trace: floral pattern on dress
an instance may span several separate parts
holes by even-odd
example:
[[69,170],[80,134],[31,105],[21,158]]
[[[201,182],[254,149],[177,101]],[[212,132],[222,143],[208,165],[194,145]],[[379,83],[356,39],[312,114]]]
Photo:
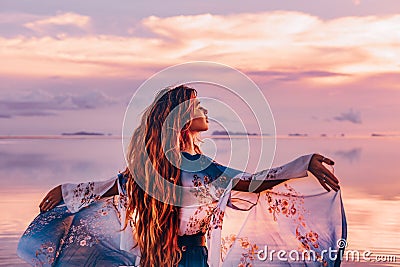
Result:
[[223,220],[225,212],[218,206],[214,209],[214,210],[211,221],[210,220],[210,225],[208,233],[208,237],[209,239],[211,235],[211,231],[215,229],[222,229]]
[[59,212],[62,209],[57,207],[53,209],[41,214],[44,215],[44,214],[47,216],[41,216],[41,217],[40,221],[39,219],[36,224],[30,224],[24,234],[26,236],[30,236],[35,233],[39,231],[43,231],[46,227],[47,225],[51,223],[55,220],[60,219],[64,217],[64,215]]
[[280,174],[280,173],[283,169],[283,167],[282,166],[274,168],[268,169],[266,169],[261,171],[250,175],[245,175],[241,177],[241,180],[247,181],[256,180],[261,180],[259,181],[268,180],[275,180]]
[[127,205],[128,200],[127,199],[127,195],[123,194],[124,193],[119,193],[119,195],[115,196],[114,195],[113,201],[113,205],[118,216],[120,222],[124,222],[122,220],[126,219],[124,218],[122,218],[121,211],[127,209]]
[[216,179],[213,179],[206,175],[201,178],[198,174],[194,174],[192,181],[193,186],[189,191],[198,199],[198,204],[202,205],[204,204],[208,204],[217,200],[221,197],[224,192],[227,185],[228,180],[225,176],[221,176]]
[[95,183],[93,182],[89,182],[87,183],[79,183],[73,191],[73,196],[76,202],[81,204],[80,205],[82,206],[86,206],[100,199],[101,197],[102,196],[94,193],[95,189]]
[[240,261],[238,265],[238,267],[249,267],[253,266],[254,261],[259,250],[259,246],[257,244],[253,244],[249,241],[248,237],[239,237],[239,238],[235,235],[233,234],[229,234],[231,235],[225,237],[221,239],[221,258],[223,262],[224,260],[226,255],[235,242],[239,245],[243,252],[241,254]]
[[[303,225],[301,226],[297,226],[296,231],[296,237],[300,243],[298,250],[305,254],[305,259],[312,259],[312,257],[315,257],[315,260],[319,261],[322,265],[323,266],[327,266],[327,262],[321,255],[317,250],[321,247],[318,241],[319,235],[319,234],[311,230],[308,230],[308,232],[305,228],[303,234],[301,231]],[[316,254],[314,255],[311,254],[310,251],[312,251]]]
[[185,235],[192,235],[196,234],[200,232],[202,233],[206,233],[208,231],[210,222],[215,208],[215,204],[207,204],[209,205],[204,205],[197,208],[191,217],[190,217],[185,231]]
[[279,216],[284,216],[293,219],[293,223],[296,225],[295,236],[299,243],[298,251],[306,254],[306,258],[308,258],[308,251],[312,250],[315,251],[315,255],[317,260],[324,262],[320,255],[321,254],[314,250],[321,248],[318,240],[319,234],[309,228],[305,219],[305,215],[309,213],[303,206],[305,198],[292,187],[285,183],[284,186],[287,192],[279,192],[278,194],[267,191],[265,196],[268,206],[268,212],[272,214],[274,221],[277,221]]
[[210,193],[210,188],[204,184],[201,178],[196,174],[194,174],[192,179],[193,187],[189,190],[196,198],[198,202],[198,204],[202,205],[203,204],[207,204],[213,201],[212,195]]
[[54,263],[55,259],[58,255],[58,251],[55,255],[56,246],[54,243],[49,241],[42,244],[41,245],[39,249],[37,249],[35,254],[36,256],[37,257],[32,260],[32,265],[35,266],[42,266],[46,264],[50,264],[50,265]]
[[193,186],[190,190],[197,199],[199,204],[207,204],[216,200],[220,198],[224,192],[227,185],[228,180],[225,176],[221,176],[216,179],[211,179],[209,176],[205,175],[202,178],[198,175],[194,173],[192,181]]
[[227,187],[230,180],[225,176],[221,175],[221,176],[214,180],[210,185],[212,184],[214,191],[215,189],[214,195],[216,199],[218,199],[224,194],[226,187]]
[[304,217],[300,215],[303,214],[307,211],[303,208],[304,198],[295,191],[294,188],[285,183],[284,186],[287,191],[285,192],[280,192],[278,195],[274,192],[267,190],[265,196],[266,203],[268,204],[268,212],[272,214],[274,221],[278,221],[278,216],[281,215],[294,220],[294,222],[300,222],[301,224],[305,224]]
[[106,232],[108,231],[102,231],[103,227],[103,220],[99,220],[99,217],[107,216],[110,212],[114,212],[116,211],[114,207],[113,198],[109,198],[104,201],[102,206],[98,209],[94,215],[89,217],[85,217],[85,219],[79,219],[79,223],[72,225],[69,231],[68,235],[63,238],[60,243],[62,245],[66,248],[73,243],[77,243],[81,246],[87,246],[91,247],[97,244],[102,240],[109,238],[113,237]]
[[197,174],[194,174],[191,183],[192,181],[193,186],[190,190],[198,200],[200,205],[189,218],[185,231],[185,235],[191,235],[196,234],[200,232],[205,233],[209,230],[210,222],[215,214],[215,208],[217,205],[217,201],[219,197],[223,194],[225,189],[220,187],[216,189],[215,185],[220,185],[221,183],[225,183],[226,178],[222,177],[217,181],[206,175],[201,176]]

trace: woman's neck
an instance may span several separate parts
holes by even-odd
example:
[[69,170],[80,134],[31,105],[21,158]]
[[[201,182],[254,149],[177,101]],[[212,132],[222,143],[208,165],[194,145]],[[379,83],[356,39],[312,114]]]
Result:
[[187,142],[184,143],[181,150],[182,152],[186,152],[192,155],[197,154],[194,143],[194,138],[192,134],[190,134],[189,133]]

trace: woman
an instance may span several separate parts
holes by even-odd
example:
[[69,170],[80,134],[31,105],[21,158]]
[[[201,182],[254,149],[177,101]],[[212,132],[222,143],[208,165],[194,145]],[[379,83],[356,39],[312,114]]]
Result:
[[[236,218],[252,215],[259,207],[261,192],[268,192],[268,200],[262,203],[270,203],[269,209],[273,210],[274,219],[267,219],[270,223],[276,220],[277,210],[292,220],[294,216],[288,216],[295,208],[294,204],[290,207],[283,201],[271,202],[273,191],[268,190],[292,178],[308,177],[307,171],[311,172],[326,191],[339,191],[338,180],[322,163],[333,165],[333,161],[317,154],[303,156],[283,166],[250,175],[218,164],[202,154],[197,144],[199,132],[208,130],[207,111],[199,103],[196,90],[185,85],[162,90],[144,113],[140,125],[134,131],[127,154],[128,168],[116,177],[107,181],[60,185],[49,192],[40,204],[41,213],[28,228],[20,240],[18,251],[19,256],[33,264],[61,266],[112,266],[141,264],[139,266],[215,266],[223,264],[248,264],[260,260],[260,244],[251,244],[239,232],[246,228],[252,228],[248,221],[238,225],[247,226],[234,234],[223,232],[222,223],[229,225],[229,214]],[[301,227],[296,227],[295,232],[286,225],[279,234],[291,232],[290,245],[295,238],[298,244],[303,244],[303,250],[316,242],[306,229],[306,222],[300,218]],[[345,231],[339,231],[326,229],[330,237],[320,242],[326,247],[337,241],[332,238],[345,237]],[[286,185],[287,192],[276,193],[291,198],[305,198]],[[334,265],[335,260],[323,259],[318,252],[319,262],[307,262],[311,266],[322,264]],[[344,214],[340,215],[334,213],[337,223],[345,230]],[[288,243],[283,244],[274,241],[277,248],[281,246],[286,248]],[[342,209],[341,202],[336,202],[334,207]],[[329,199],[338,199],[334,192]],[[332,220],[328,220],[324,225],[332,225]],[[247,207],[242,203],[254,203]],[[281,262],[283,266],[289,262]]]

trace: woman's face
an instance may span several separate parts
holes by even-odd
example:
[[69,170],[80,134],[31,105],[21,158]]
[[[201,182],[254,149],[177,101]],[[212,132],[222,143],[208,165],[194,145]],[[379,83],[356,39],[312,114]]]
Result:
[[193,132],[207,131],[208,129],[208,119],[207,115],[208,111],[203,107],[200,105],[200,101],[196,98],[193,99],[194,103],[194,112],[190,128],[188,129]]

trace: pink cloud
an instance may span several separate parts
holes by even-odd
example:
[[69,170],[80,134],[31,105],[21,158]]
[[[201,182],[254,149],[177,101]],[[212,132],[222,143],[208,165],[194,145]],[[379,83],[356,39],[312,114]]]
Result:
[[[326,20],[300,12],[277,11],[273,12],[220,15],[205,14],[190,16],[176,16],[163,18],[151,16],[141,21],[139,25],[154,34],[150,37],[144,36],[124,36],[87,34],[79,37],[69,36],[67,32],[38,37],[24,37],[0,38],[2,64],[0,74],[30,76],[48,76],[52,75],[73,76],[125,76],[133,73],[146,76],[148,68],[159,68],[187,61],[200,60],[216,61],[251,72],[270,71],[293,73],[337,73],[341,75],[316,75],[316,77],[302,77],[312,82],[342,83],[351,81],[361,76],[398,71],[399,66],[396,55],[400,54],[399,38],[395,33],[400,31],[400,15],[382,16],[348,17]],[[73,13],[64,13],[26,23],[23,25],[45,33],[49,25],[71,25],[86,28],[92,20],[88,17]]]
[[88,26],[90,22],[90,17],[81,15],[80,14],[72,13],[68,12],[70,13],[62,13],[58,14],[55,16],[51,16],[32,21],[32,22],[25,23],[24,26],[35,31],[39,31],[40,32],[45,31],[47,27],[57,25],[70,25],[82,28],[84,28]]

